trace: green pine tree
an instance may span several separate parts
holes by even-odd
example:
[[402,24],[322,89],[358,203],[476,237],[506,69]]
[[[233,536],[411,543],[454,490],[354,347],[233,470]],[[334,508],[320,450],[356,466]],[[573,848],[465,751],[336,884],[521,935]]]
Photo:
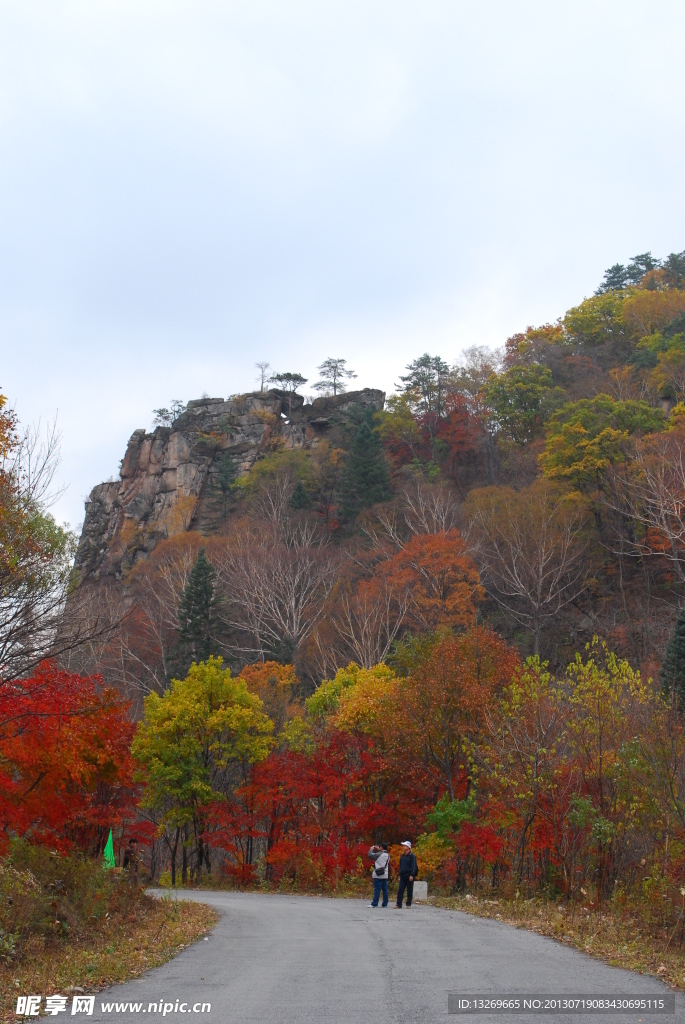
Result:
[[295,510],[309,510],[312,506],[312,502],[310,497],[301,480],[299,480],[294,489],[289,502],[290,507]]
[[212,564],[207,558],[203,547],[199,553],[182,595],[178,610],[179,630],[179,640],[175,668],[184,674],[192,662],[206,661],[215,652],[213,648],[215,637],[216,611],[215,584],[215,570]]
[[363,509],[390,498],[392,493],[388,466],[380,439],[373,426],[373,410],[364,410],[360,417],[349,451],[347,460],[341,477],[341,502],[344,519],[352,519]]
[[671,697],[674,693],[681,706],[685,707],[685,608],[681,608],[680,612],[667,646],[661,667],[659,678],[664,695]]
[[211,507],[219,526],[224,522],[235,505],[234,486],[238,473],[238,469],[235,457],[230,452],[224,452],[217,459],[213,467],[213,471],[209,479],[209,495]]

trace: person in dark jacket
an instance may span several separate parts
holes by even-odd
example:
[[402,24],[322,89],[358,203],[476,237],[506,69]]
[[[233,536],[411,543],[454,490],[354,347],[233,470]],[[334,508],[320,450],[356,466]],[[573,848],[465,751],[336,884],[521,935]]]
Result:
[[402,843],[403,851],[400,858],[399,867],[399,880],[396,909],[402,909],[404,895],[406,890],[407,901],[406,905],[408,910],[412,906],[413,885],[418,873],[418,864],[416,856],[412,853],[410,841],[405,841]]

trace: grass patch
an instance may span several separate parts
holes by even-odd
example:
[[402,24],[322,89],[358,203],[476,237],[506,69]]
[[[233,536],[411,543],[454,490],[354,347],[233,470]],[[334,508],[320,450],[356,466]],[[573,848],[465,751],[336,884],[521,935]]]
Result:
[[489,918],[559,940],[569,946],[602,960],[611,965],[658,977],[674,988],[685,989],[685,952],[678,935],[665,930],[656,935],[653,923],[643,918],[638,907],[609,903],[597,908],[571,903],[559,903],[542,898],[503,898],[466,895],[462,896],[433,896],[429,898],[430,905],[466,912],[480,917]]
[[64,857],[24,844],[15,844],[8,858],[0,862],[0,1020],[13,1020],[18,995],[71,995],[76,988],[91,992],[138,975],[171,959],[178,951],[201,937],[219,920],[215,910],[201,904],[149,897],[124,877],[78,857]]

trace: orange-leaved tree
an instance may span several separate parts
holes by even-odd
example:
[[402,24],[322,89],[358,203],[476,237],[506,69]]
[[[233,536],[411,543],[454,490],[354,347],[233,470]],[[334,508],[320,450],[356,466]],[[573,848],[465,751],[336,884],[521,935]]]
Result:
[[379,564],[375,573],[386,578],[396,591],[404,590],[412,596],[408,617],[414,627],[424,630],[445,627],[468,627],[475,621],[476,605],[485,596],[476,567],[458,530],[454,529],[433,534],[416,535],[395,555]]
[[293,666],[272,661],[266,661],[244,666],[239,676],[246,684],[248,691],[259,697],[262,702],[264,712],[274,724],[274,730],[278,735],[289,719],[302,713],[301,706],[295,695],[299,681]]

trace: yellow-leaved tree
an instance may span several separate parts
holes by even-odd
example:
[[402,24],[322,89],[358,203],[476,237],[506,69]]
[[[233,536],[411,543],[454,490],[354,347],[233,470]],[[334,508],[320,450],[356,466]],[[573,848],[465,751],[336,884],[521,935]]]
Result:
[[181,839],[183,855],[183,878],[185,882],[189,859],[192,872],[199,879],[203,864],[209,874],[211,869],[210,852],[205,839],[205,810],[210,803],[227,796],[244,781],[250,766],[266,758],[273,745],[273,723],[263,712],[261,699],[249,691],[244,680],[233,677],[220,658],[211,658],[204,662],[193,664],[184,680],[174,680],[164,695],[151,694],[145,701],[144,718],[139,722],[132,749],[139,767],[136,778],[145,785],[142,805],[156,813],[171,856],[172,885],[175,881],[176,854]]

